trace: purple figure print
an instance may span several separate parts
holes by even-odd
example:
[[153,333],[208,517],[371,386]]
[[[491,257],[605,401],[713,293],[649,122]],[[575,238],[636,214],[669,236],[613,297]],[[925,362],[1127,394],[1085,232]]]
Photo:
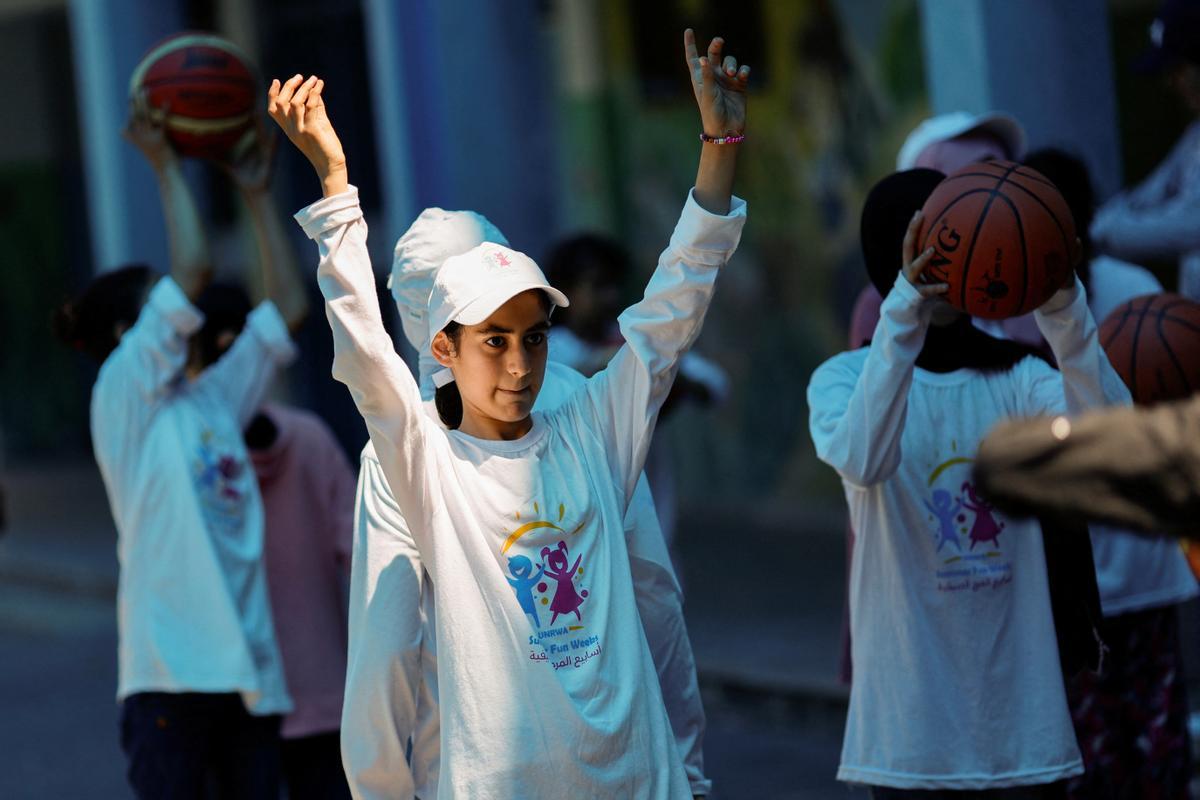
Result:
[[549,609],[553,612],[550,624],[553,625],[560,614],[575,613],[578,619],[582,620],[579,608],[585,600],[576,592],[573,582],[573,578],[581,563],[581,556],[577,557],[575,563],[568,569],[568,550],[564,541],[560,541],[555,550],[545,547],[541,550],[541,554],[546,563],[545,574],[559,583]]
[[1004,522],[998,523],[993,515],[993,507],[976,493],[975,487],[969,482],[963,482],[962,489],[970,500],[964,500],[965,507],[975,512],[975,519],[969,535],[972,550],[977,543],[991,541],[995,547],[999,547],[998,538],[1005,526]]
[[961,553],[961,542],[957,534],[955,517],[962,506],[962,501],[951,497],[949,492],[943,489],[936,489],[932,495],[933,503],[923,500],[924,505],[938,519],[940,530],[936,553],[940,551],[947,542],[952,542]]

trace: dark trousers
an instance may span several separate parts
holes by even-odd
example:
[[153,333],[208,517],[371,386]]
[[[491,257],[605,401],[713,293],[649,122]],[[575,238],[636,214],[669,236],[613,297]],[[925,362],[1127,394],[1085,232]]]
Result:
[[214,797],[223,800],[277,800],[280,790],[279,734],[280,716],[256,717],[247,712],[238,694],[149,692],[131,695],[124,700],[121,711],[121,746],[127,757],[129,782],[139,800],[203,800]]
[[1076,800],[1153,800],[1187,798],[1191,769],[1187,723],[1188,705],[1176,605],[1121,614],[1104,620],[1103,637],[1109,648],[1102,675],[1084,671],[1068,683],[1068,695],[1077,737],[1087,772],[1069,782],[1069,795]]
[[351,796],[341,759],[339,731],[331,732],[281,741],[282,770],[289,800],[350,800]]
[[874,800],[1060,800],[1066,797],[1066,782],[989,790],[962,791],[942,790],[908,790],[869,786],[869,795]]

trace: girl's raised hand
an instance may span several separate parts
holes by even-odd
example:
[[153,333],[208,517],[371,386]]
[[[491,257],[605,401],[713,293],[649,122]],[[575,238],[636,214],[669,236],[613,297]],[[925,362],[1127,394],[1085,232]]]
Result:
[[167,108],[155,108],[149,104],[147,93],[144,89],[131,98],[128,120],[122,132],[123,137],[132,143],[147,159],[155,170],[162,170],[167,164],[179,160],[166,135],[165,125],[168,112]]
[[949,291],[949,283],[926,283],[923,277],[923,271],[936,251],[932,246],[916,257],[916,247],[923,218],[922,212],[918,210],[910,221],[903,241],[902,254],[902,271],[907,281],[926,299],[944,295]]
[[723,55],[724,40],[718,37],[711,40],[705,57],[698,54],[694,31],[689,28],[684,33],[685,55],[691,76],[692,85],[702,118],[703,132],[709,137],[722,137],[742,134],[745,128],[746,108],[746,94],[751,67],[745,65],[739,66],[734,56]]
[[313,166],[322,182],[325,196],[346,191],[347,184],[345,155],[338,137],[328,117],[322,95],[324,84],[316,75],[305,80],[299,73],[281,84],[278,79],[273,79],[268,91],[268,114],[279,126],[291,142],[303,153]]

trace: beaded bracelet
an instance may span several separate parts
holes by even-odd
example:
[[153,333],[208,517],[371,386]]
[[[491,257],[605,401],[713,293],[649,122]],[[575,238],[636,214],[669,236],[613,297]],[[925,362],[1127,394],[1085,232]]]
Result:
[[699,137],[702,142],[719,145],[730,144],[735,144],[743,142],[746,138],[745,133],[720,137],[713,137],[701,132]]

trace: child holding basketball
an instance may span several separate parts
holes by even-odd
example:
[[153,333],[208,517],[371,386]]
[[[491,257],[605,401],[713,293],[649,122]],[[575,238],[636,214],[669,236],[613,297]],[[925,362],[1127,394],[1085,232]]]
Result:
[[[316,168],[325,197],[296,216],[322,253],[318,276],[335,342],[334,375],[347,384],[368,427],[381,465],[432,579],[436,606],[442,754],[439,797],[691,797],[634,602],[622,521],[679,358],[698,334],[719,268],[735,249],[745,217],[744,204],[731,196],[749,74],[714,40],[701,58],[689,29],[684,40],[705,136],[695,187],[643,300],[621,315],[625,344],[608,365],[553,412],[530,414],[546,369],[546,335],[551,307],[568,303],[525,255],[496,244],[484,244],[441,265],[429,302],[429,331],[436,331],[431,350],[443,369],[435,375],[439,413],[450,431],[430,420],[422,406],[419,388],[382,327],[357,192],[348,183],[344,153],[325,112],[318,78],[272,82],[269,112]],[[539,562],[544,547],[570,558],[573,587],[548,585],[536,603],[542,623],[536,627],[508,585],[509,566],[520,554]],[[550,625],[549,607],[572,610]]]
[[267,257],[261,261],[267,297],[234,331],[224,331],[198,308],[212,272],[203,231],[176,154],[165,138],[163,116],[137,98],[126,134],[153,166],[158,177],[171,243],[171,275],[160,278],[146,266],[127,267],[100,275],[55,317],[59,336],[100,363],[89,409],[93,444],[118,532],[118,660],[121,739],[133,791],[142,798],[194,796],[207,784],[226,797],[269,797],[279,793],[279,717],[293,708],[275,635],[262,559],[264,511],[241,433],[276,371],[289,362],[294,351],[288,330],[301,322],[308,306],[281,262]]
[[887,177],[870,192],[862,216],[862,245],[870,277],[885,298],[870,346],[833,357],[815,371],[809,387],[810,429],[818,455],[840,473],[857,537],[852,561],[850,594],[854,675],[839,780],[869,785],[875,797],[906,797],[912,790],[989,791],[988,797],[1061,797],[1066,779],[1083,771],[1066,702],[1041,534],[1036,523],[1007,519],[997,513],[973,485],[970,466],[977,443],[1000,418],[1129,402],[1128,393],[1102,353],[1082,289],[1074,278],[1037,311],[1038,324],[1058,359],[1061,376],[1025,346],[989,337],[940,297],[949,287],[921,280],[933,252],[915,253],[922,205],[943,176],[931,170],[912,170]]

